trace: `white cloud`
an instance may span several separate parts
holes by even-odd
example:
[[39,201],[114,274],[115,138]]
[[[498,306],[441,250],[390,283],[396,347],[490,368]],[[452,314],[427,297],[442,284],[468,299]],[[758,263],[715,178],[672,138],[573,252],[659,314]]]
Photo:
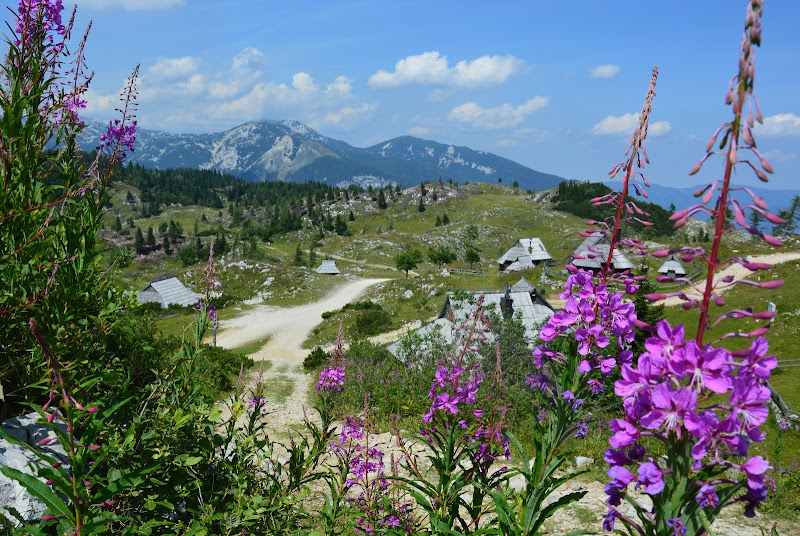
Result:
[[362,105],[356,108],[347,106],[342,108],[337,111],[326,114],[322,120],[314,123],[317,124],[324,124],[333,125],[346,130],[352,128],[357,124],[362,123],[371,116],[376,107],[374,104],[363,103]]
[[199,65],[199,59],[190,56],[186,56],[181,58],[173,58],[159,57],[154,65],[147,68],[145,77],[160,80],[168,80],[185,77],[196,72]]
[[186,0],[76,0],[73,2],[81,8],[93,9],[100,11],[115,10],[122,9],[126,11],[149,11],[169,9],[173,7],[186,5]]
[[431,132],[431,128],[420,126],[416,126],[409,129],[409,134],[417,136],[420,135],[426,135],[430,133]]
[[333,83],[328,84],[326,90],[326,94],[330,95],[334,95],[345,96],[350,94],[352,87],[352,80],[343,75],[340,75],[335,79]]
[[792,113],[783,113],[770,116],[765,118],[763,124],[756,124],[756,133],[760,135],[773,136],[793,136],[800,135],[800,116]]
[[499,140],[494,144],[501,147],[514,147],[519,145],[519,141],[518,140],[509,138],[504,139]]
[[[593,126],[592,133],[598,135],[607,135],[622,134],[631,135],[639,122],[639,114],[628,113],[622,116],[616,116],[610,115]],[[667,121],[660,121],[656,122],[651,122],[648,127],[648,136],[659,136],[665,134],[671,130],[671,124]]]
[[82,115],[97,117],[106,117],[118,107],[119,103],[119,94],[113,94],[103,95],[90,88],[84,95],[86,102],[86,107],[85,111]]
[[256,71],[260,69],[264,62],[264,54],[259,50],[253,47],[247,47],[236,55],[233,60],[233,69],[247,71]]
[[589,78],[596,79],[612,79],[618,75],[622,71],[621,67],[616,65],[610,64],[605,64],[593,68],[589,70]]
[[476,127],[487,128],[504,128],[517,126],[523,122],[526,116],[546,106],[549,101],[548,97],[537,96],[516,107],[507,103],[495,108],[484,109],[474,102],[468,102],[452,109],[448,116],[450,120],[471,124]]
[[776,148],[763,153],[763,156],[767,159],[771,161],[787,161],[796,160],[799,156],[793,152],[787,153],[781,150]]
[[499,56],[483,56],[470,61],[461,60],[454,67],[449,67],[447,57],[441,55],[437,50],[401,59],[396,63],[394,72],[390,73],[381,69],[369,78],[369,84],[376,88],[387,88],[412,85],[427,85],[451,87],[476,87],[500,84],[514,74],[522,70],[525,63],[511,55]]

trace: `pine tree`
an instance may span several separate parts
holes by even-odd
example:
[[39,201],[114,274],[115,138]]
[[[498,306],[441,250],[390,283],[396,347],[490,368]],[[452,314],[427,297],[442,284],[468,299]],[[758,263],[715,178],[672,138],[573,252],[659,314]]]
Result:
[[355,216],[352,210],[350,210],[349,213],[349,221],[351,222],[355,221]]
[[425,182],[423,181],[420,185],[420,192],[423,197],[427,194],[427,191],[425,187]]
[[120,218],[119,215],[117,215],[112,225],[111,230],[118,233],[122,231],[122,223]]
[[423,199],[424,198],[420,197],[418,208],[419,213],[420,212],[424,212],[426,209],[425,205],[424,204]]
[[154,247],[156,244],[156,242],[152,226],[148,227],[146,242],[147,247]]
[[136,229],[136,233],[134,241],[134,248],[137,254],[143,253],[144,249],[144,238],[141,229],[137,227]]
[[435,226],[437,227],[441,226],[442,222],[441,221],[441,217],[437,215],[436,218]]
[[295,253],[293,264],[296,266],[300,266],[304,265],[304,258],[303,251],[302,251],[300,243],[298,243]]
[[385,209],[387,208],[387,204],[383,189],[379,190],[377,205],[378,204],[378,209]]
[[450,223],[449,217],[448,216],[445,212],[442,218],[442,225],[446,225]]
[[169,236],[166,233],[164,236],[163,234],[162,245],[162,249],[166,255],[168,255],[172,252],[170,251],[171,245]]

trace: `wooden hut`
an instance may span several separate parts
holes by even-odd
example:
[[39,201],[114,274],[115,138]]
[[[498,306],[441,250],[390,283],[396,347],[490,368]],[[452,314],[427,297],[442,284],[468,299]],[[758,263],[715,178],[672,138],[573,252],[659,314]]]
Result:
[[498,266],[500,271],[511,272],[519,271],[529,269],[543,262],[552,260],[551,256],[547,251],[542,242],[539,238],[519,238],[515,243],[503,256],[498,259]]
[[[592,270],[600,270],[605,266],[608,261],[610,246],[610,242],[604,234],[600,233],[593,233],[584,240],[573,252],[567,259],[567,264],[572,264],[577,267]],[[613,255],[610,264],[611,269],[616,272],[632,269],[634,265],[622,252],[618,247],[615,247]]]
[[671,254],[658,270],[659,274],[666,276],[673,280],[679,277],[685,276],[687,272],[680,262],[675,254]]
[[163,309],[173,305],[179,305],[185,307],[195,304],[201,296],[183,285],[176,277],[172,277],[163,280],[150,283],[142,290],[138,293],[137,298],[138,303],[159,303]]
[[323,260],[322,263],[315,271],[320,274],[338,275],[341,273],[333,260]]

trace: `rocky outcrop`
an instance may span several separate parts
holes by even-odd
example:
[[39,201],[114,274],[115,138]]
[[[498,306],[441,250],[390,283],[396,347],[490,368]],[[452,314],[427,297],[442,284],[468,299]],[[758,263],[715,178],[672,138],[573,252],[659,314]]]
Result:
[[[38,499],[30,495],[22,485],[0,473],[0,515],[6,515],[16,524],[15,518],[6,513],[12,509],[17,511],[25,521],[35,521],[41,519],[46,510],[46,506]],[[52,430],[45,424],[39,423],[39,414],[32,413],[6,420],[0,426],[6,434],[28,445],[35,446],[42,440],[49,437],[54,437]],[[37,468],[41,462],[35,452],[24,445],[15,444],[0,436],[0,467],[9,467],[33,475],[37,474]],[[52,456],[61,461],[66,461],[68,457],[58,441],[36,449],[47,455]],[[58,423],[59,428],[66,429],[64,423]]]

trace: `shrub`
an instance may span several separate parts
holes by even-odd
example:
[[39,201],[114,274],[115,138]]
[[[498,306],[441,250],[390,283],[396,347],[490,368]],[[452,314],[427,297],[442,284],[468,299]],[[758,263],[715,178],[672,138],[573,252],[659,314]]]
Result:
[[303,367],[308,370],[312,370],[322,365],[327,359],[329,354],[323,350],[320,346],[316,346],[305,358],[303,362]]

